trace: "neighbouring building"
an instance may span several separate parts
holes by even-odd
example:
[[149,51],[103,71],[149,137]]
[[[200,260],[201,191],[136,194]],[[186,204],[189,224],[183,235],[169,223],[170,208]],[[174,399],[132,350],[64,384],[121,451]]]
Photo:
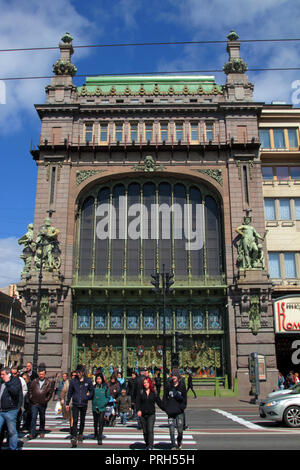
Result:
[[25,337],[25,312],[22,307],[16,287],[16,285],[12,285],[0,292],[0,364],[5,365],[16,365],[20,366],[23,362]]
[[266,238],[267,244],[270,277],[273,285],[274,325],[276,356],[277,368],[286,376],[290,370],[299,371],[299,359],[297,351],[300,344],[300,214],[300,162],[299,139],[300,110],[283,103],[273,103],[263,107],[259,123],[259,132],[261,144],[261,157],[266,227],[268,233]]
[[[77,69],[70,60],[73,53],[72,40],[68,32],[59,44],[61,57],[53,67],[54,75],[46,89],[46,102],[35,106],[42,122],[39,146],[31,152],[38,167],[35,218],[22,239],[24,268],[19,286],[26,310],[25,360],[31,360],[37,345],[35,337],[37,312],[39,325],[38,358],[53,372],[73,368],[79,361],[91,368],[102,365],[107,373],[115,366],[122,368],[125,374],[142,365],[154,368],[162,365],[163,308],[161,296],[152,293],[151,275],[163,269],[174,274],[173,292],[167,296],[165,316],[167,340],[167,360],[169,367],[177,331],[183,335],[183,349],[179,353],[179,368],[191,367],[198,377],[227,377],[231,389],[237,381],[240,396],[249,396],[250,386],[248,368],[249,353],[256,352],[264,357],[267,371],[266,381],[261,383],[261,392],[270,391],[276,382],[277,372],[272,296],[274,286],[269,276],[268,250],[274,250],[269,234],[265,235],[264,198],[269,187],[263,184],[260,151],[259,127],[265,120],[267,105],[253,101],[253,87],[246,74],[246,65],[240,56],[240,44],[237,34],[230,32],[227,45],[229,60],[224,66],[225,85],[218,85],[212,75],[88,77],[82,86],[76,87],[72,81]],[[262,152],[263,163],[266,167],[268,155]]]

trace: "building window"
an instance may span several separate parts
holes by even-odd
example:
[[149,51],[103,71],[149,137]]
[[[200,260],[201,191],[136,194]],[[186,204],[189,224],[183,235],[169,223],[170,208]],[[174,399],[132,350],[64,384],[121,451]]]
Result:
[[213,141],[213,123],[206,123],[205,126],[205,133],[206,141]]
[[300,166],[296,167],[290,167],[290,178],[293,180],[300,180]]
[[265,198],[264,202],[265,208],[265,216],[266,220],[276,220],[275,200],[276,199],[270,198]]
[[273,168],[271,167],[262,167],[262,176],[263,180],[273,180]]
[[280,215],[280,220],[291,220],[291,214],[290,203],[290,199],[286,198],[281,198],[283,199],[279,199]]
[[92,142],[93,136],[93,123],[86,123],[85,126],[85,142]]
[[176,123],[176,141],[182,141],[183,139],[183,124],[181,123]]
[[273,129],[273,135],[274,143],[274,147],[278,149],[286,148],[285,141],[284,133],[284,129],[278,128],[277,129]]
[[260,129],[259,133],[261,144],[261,148],[266,149],[274,148],[277,149],[298,149],[299,145],[298,134],[298,128],[271,128],[267,129]]
[[119,142],[123,141],[123,124],[119,123],[116,123],[115,126],[115,140]]
[[300,198],[296,198],[294,199],[295,211],[295,218],[296,220],[300,220]]
[[161,141],[168,141],[168,124],[166,123],[160,123],[160,135]]
[[278,181],[285,181],[289,180],[289,174],[288,167],[284,167],[279,166],[281,167],[276,167],[276,177]]
[[262,148],[271,148],[270,137],[270,133],[269,129],[263,129],[259,130],[259,136]]
[[77,327],[79,329],[90,329],[91,325],[91,315],[90,308],[88,307],[80,307],[78,308]]
[[191,142],[199,142],[199,127],[198,123],[191,123],[190,126],[190,128]]
[[281,278],[280,258],[280,254],[278,253],[269,253],[269,261],[270,277],[273,278]]
[[94,311],[94,328],[97,329],[107,329],[107,313],[105,309],[101,308],[96,308]]
[[136,142],[137,142],[138,138],[138,124],[136,123],[131,123],[130,126],[130,140]]
[[108,139],[108,124],[106,123],[101,123],[100,126],[100,144],[107,143]]
[[285,277],[288,278],[295,278],[297,277],[296,266],[295,253],[289,252],[291,253],[284,253],[284,257],[285,273]]
[[151,142],[153,139],[153,124],[151,123],[146,123],[145,130],[146,135],[146,139],[147,143],[149,141]]

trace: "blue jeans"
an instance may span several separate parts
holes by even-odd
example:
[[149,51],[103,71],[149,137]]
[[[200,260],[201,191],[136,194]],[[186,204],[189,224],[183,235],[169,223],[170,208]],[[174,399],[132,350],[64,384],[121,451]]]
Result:
[[36,426],[38,414],[39,414],[40,422],[39,426],[40,430],[40,433],[45,433],[45,417],[47,405],[37,404],[39,405],[33,404],[31,406],[31,418],[30,433],[34,438],[36,435]]
[[127,419],[128,413],[126,412],[120,412],[121,423],[123,423],[125,425],[127,423]]
[[176,416],[178,417],[173,418],[169,417],[168,420],[170,436],[172,446],[175,446],[175,427],[177,430],[177,434],[178,432],[177,438],[177,442],[179,446],[182,442],[183,437],[184,417],[184,413],[183,413]]
[[5,421],[6,422],[8,430],[9,436],[9,446],[10,450],[17,450],[18,448],[18,435],[16,427],[17,417],[18,413],[18,409],[12,409],[14,410],[5,411],[1,411],[0,414],[0,432]]

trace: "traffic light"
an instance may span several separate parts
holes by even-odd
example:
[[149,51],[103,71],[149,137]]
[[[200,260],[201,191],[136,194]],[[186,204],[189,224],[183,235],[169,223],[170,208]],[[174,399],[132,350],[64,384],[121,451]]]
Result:
[[160,292],[159,283],[159,274],[157,271],[155,274],[151,274],[151,276],[153,279],[151,282],[152,285],[154,285],[154,289],[151,290],[157,294]]
[[179,352],[183,350],[183,334],[178,332],[176,332],[175,335],[175,348],[176,352]]
[[172,293],[174,289],[173,289],[170,287],[174,284],[173,277],[174,279],[174,274],[172,273],[166,273],[166,293]]

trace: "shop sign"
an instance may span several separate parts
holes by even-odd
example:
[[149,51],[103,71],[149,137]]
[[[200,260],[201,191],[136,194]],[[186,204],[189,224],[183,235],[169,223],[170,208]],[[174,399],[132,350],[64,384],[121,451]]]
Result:
[[277,299],[273,302],[273,306],[275,325],[275,333],[293,333],[300,332],[300,296],[288,296]]

